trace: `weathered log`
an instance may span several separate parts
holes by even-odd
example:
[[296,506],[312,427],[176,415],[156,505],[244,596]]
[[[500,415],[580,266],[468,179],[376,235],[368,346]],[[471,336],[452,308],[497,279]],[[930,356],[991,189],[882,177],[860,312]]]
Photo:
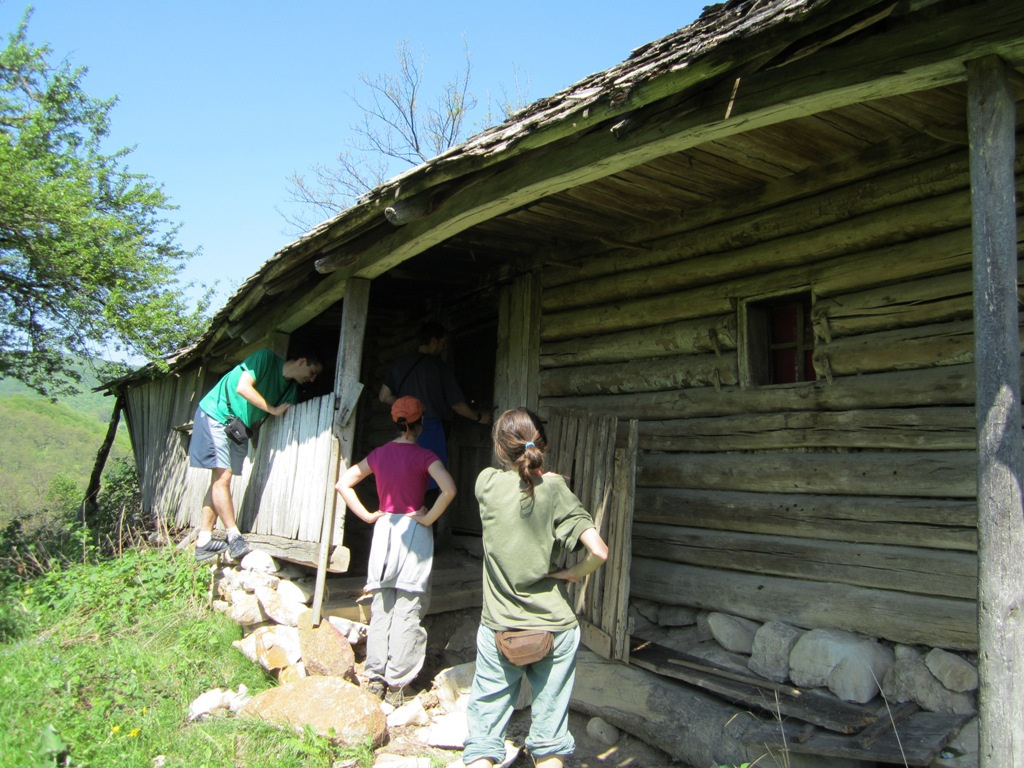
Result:
[[640,435],[640,446],[646,450],[702,452],[831,447],[906,450],[971,450],[976,446],[975,409],[965,406],[954,407],[896,408],[829,412],[810,411],[790,413],[759,413],[713,418],[680,419],[643,422]]
[[818,299],[811,310],[817,336],[821,341],[828,342],[836,338],[892,329],[969,318],[973,310],[972,303],[971,273],[967,270],[918,280],[909,280],[844,295]]
[[736,348],[736,317],[734,312],[710,318],[682,321],[659,326],[589,338],[543,344],[541,348],[540,363],[542,368],[549,368],[600,363],[610,363],[685,354],[715,353]]
[[650,744],[654,744],[674,758],[695,766],[734,765],[756,759],[762,752],[747,749],[743,742],[748,735],[758,730],[762,722],[752,715],[700,690],[625,664],[607,661],[582,648],[577,655],[577,672],[570,705],[572,709],[591,716],[597,716]]
[[722,385],[727,386],[737,384],[736,353],[732,352],[719,355],[684,355],[623,363],[567,367],[542,371],[540,377],[540,392],[542,397],[613,393],[624,393]]
[[[294,539],[268,534],[246,533],[246,539],[252,548],[265,551],[273,557],[313,568],[317,566],[319,542],[311,541],[298,541]],[[327,563],[327,570],[332,573],[344,573],[348,571],[350,560],[350,552],[346,547],[336,544],[331,546]]]
[[[578,252],[559,250],[560,259],[573,261],[572,267],[553,268],[545,271],[545,289],[637,269],[652,267],[700,255],[708,250],[700,245],[705,239],[714,242],[718,224],[725,223],[722,235],[734,238],[723,241],[735,247],[744,243],[735,239],[745,233],[749,243],[760,239],[759,217],[797,198],[802,199],[811,191],[822,195],[835,188],[852,189],[870,179],[876,184],[867,198],[880,196],[888,178],[906,178],[906,167],[924,184],[930,176],[946,175],[954,179],[965,166],[965,155],[958,149],[951,152],[947,143],[925,135],[917,135],[898,141],[871,145],[863,151],[774,180],[758,189],[744,189],[737,195],[718,198],[687,210],[686,216],[676,220],[645,221],[621,233],[621,238],[631,243],[644,243],[649,250],[640,255],[634,249],[598,253],[593,246],[583,248]],[[732,136],[728,145],[744,155],[736,160],[747,165],[764,155],[764,147],[756,142],[757,134]],[[886,203],[899,203],[916,197],[914,191],[900,190],[897,183]],[[772,146],[772,155],[778,154],[778,146]],[[717,243],[710,250],[722,250]]]
[[964,650],[977,650],[977,613],[975,601],[933,597],[853,586],[682,565],[644,557],[634,557],[631,573],[631,596],[668,604],[688,605],[706,610],[725,612],[759,621],[777,620],[803,627],[842,629],[895,642]]
[[388,222],[394,226],[399,227],[421,218],[430,211],[429,200],[425,197],[415,197],[402,200],[398,200],[386,207],[384,213]]
[[[825,360],[833,375],[851,375],[890,370],[903,370],[974,362],[974,324],[968,320],[873,333],[839,339],[820,344],[814,349],[814,362],[816,370],[824,370]],[[1024,330],[1018,327],[1018,338],[1024,338]]]
[[[625,296],[647,295],[686,288],[708,282],[713,275],[754,272],[766,257],[778,268],[835,256],[840,243],[854,251],[884,246],[895,221],[917,223],[917,235],[938,231],[934,221],[930,225],[925,211],[931,208],[946,225],[963,226],[969,221],[962,208],[969,185],[966,155],[962,154],[938,158],[915,169],[865,181],[851,189],[843,188],[792,201],[738,220],[734,218],[712,225],[697,233],[690,232],[660,241],[651,255],[638,257],[629,270],[587,280],[585,272],[569,285],[546,287],[543,305],[545,309],[568,308],[619,300]],[[643,267],[643,262],[667,259],[671,253],[673,262]],[[867,188],[872,194],[857,191]]]
[[896,542],[909,546],[973,552],[977,550],[977,503],[972,499],[922,499],[891,496],[858,496],[714,491],[708,490],[637,488],[635,522],[695,526],[707,529],[769,534],[798,531],[801,537],[879,544]]
[[715,489],[720,490],[800,493],[859,494],[867,496],[917,496],[929,498],[973,498],[976,492],[976,457],[973,451],[953,452],[865,452],[843,453],[705,454],[643,454],[637,480],[639,486]]
[[853,544],[842,541],[826,541],[788,536],[711,531],[688,527],[638,523],[633,532],[633,557],[649,557],[680,564],[739,571],[921,594],[973,599],[977,593],[977,558],[974,553],[942,551],[904,546]]
[[[640,328],[687,319],[721,314],[732,310],[735,297],[752,297],[806,289],[808,285],[814,285],[817,296],[830,296],[876,286],[880,275],[893,282],[967,268],[970,264],[971,238],[969,227],[929,236],[923,235],[913,241],[887,245],[858,253],[831,254],[838,257],[784,268],[772,269],[775,264],[767,255],[741,278],[714,259],[708,266],[709,273],[704,285],[653,296],[624,298],[618,302],[580,308],[559,312],[545,312],[542,330],[542,342]],[[967,205],[967,199],[960,199],[960,206]]]
[[541,404],[542,412],[547,408],[582,408],[596,412],[644,420],[723,416],[751,413],[891,408],[937,405],[974,405],[974,365],[958,365],[920,370],[890,372],[851,377],[838,377],[830,384],[825,381],[751,389],[724,387],[719,391],[709,387],[696,389],[628,394],[555,397],[546,397]]

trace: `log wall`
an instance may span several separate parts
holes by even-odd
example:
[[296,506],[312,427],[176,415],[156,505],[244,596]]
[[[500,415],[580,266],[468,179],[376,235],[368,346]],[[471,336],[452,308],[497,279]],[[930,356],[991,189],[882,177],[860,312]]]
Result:
[[[935,144],[927,158],[896,146],[888,156],[828,165],[832,174],[807,174],[803,186],[789,178],[742,201],[716,201],[713,217],[696,214],[637,248],[588,255],[571,268],[565,256],[542,274],[540,410],[570,407],[640,419],[631,596],[808,627],[838,627],[896,641],[976,650],[976,502],[970,200],[967,151],[962,147]],[[743,301],[810,290],[815,341],[813,382],[748,388],[739,385],[744,342],[737,321]],[[1018,216],[1024,181],[1020,152],[1017,167]]]

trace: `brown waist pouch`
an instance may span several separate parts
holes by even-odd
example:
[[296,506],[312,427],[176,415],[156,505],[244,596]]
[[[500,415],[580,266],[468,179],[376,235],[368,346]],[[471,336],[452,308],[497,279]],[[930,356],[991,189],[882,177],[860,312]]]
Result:
[[553,633],[545,630],[506,630],[495,632],[496,644],[503,656],[514,665],[523,666],[534,663],[544,658],[553,650]]

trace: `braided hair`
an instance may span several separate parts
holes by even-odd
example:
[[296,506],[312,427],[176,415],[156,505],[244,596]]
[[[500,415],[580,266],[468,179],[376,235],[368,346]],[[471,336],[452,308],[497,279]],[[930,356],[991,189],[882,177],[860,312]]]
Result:
[[524,493],[532,498],[538,474],[543,470],[544,458],[547,442],[542,423],[539,416],[525,408],[516,408],[505,411],[494,424],[492,435],[496,453],[503,463],[516,469],[524,485]]

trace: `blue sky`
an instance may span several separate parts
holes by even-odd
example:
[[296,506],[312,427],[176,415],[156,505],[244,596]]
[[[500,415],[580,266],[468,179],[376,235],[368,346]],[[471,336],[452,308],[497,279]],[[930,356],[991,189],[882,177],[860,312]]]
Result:
[[[219,279],[217,306],[294,235],[277,210],[287,207],[287,177],[337,157],[360,114],[350,95],[360,93],[359,76],[396,71],[396,48],[406,39],[414,52],[426,55],[425,78],[428,84],[451,77],[464,63],[464,38],[472,58],[472,89],[483,107],[490,93],[499,101],[503,88],[512,93],[517,76],[529,101],[546,96],[625,59],[633,49],[690,23],[698,17],[705,2],[656,0],[625,5],[607,0],[488,3],[455,1],[366,3],[320,0],[174,0],[37,0],[29,25],[28,40],[52,47],[54,59],[89,68],[85,88],[94,97],[120,99],[112,114],[112,148],[135,146],[127,165],[159,182],[178,209],[172,214],[182,225],[179,241],[186,248],[203,250],[190,264],[185,278],[208,284]],[[13,32],[28,5],[0,0],[0,31]],[[482,107],[473,121],[473,133],[484,127]]]

